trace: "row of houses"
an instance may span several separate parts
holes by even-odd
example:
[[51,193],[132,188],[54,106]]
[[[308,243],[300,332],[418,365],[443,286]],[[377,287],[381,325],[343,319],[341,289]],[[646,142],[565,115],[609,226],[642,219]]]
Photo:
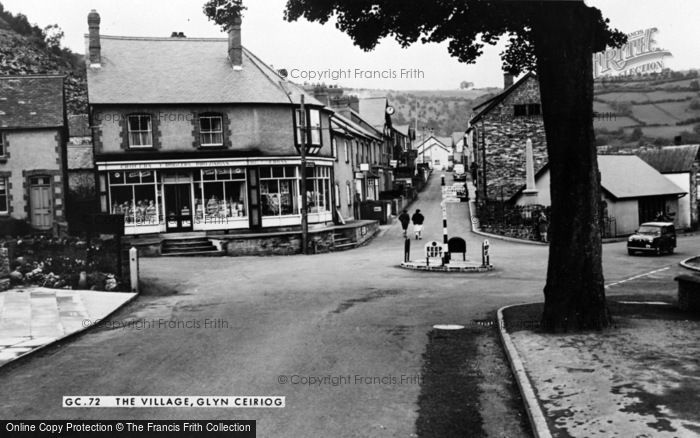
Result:
[[[464,137],[462,161],[471,171],[478,202],[497,201],[520,205],[531,204],[550,205],[546,139],[543,120],[538,77],[529,71],[516,82],[511,74],[504,74],[504,91],[473,108]],[[605,148],[600,148],[598,161],[601,177],[603,222],[610,225],[609,235],[623,235],[633,233],[641,223],[655,219],[659,214],[672,218],[678,228],[695,229],[698,225],[698,170],[700,164],[699,145],[678,145],[658,148],[642,148],[628,151],[626,155],[605,155]],[[530,170],[532,177],[528,178],[528,162],[532,163]],[[535,184],[531,187],[526,186],[529,178]]]
[[[0,215],[29,221],[35,229],[46,230],[67,225],[66,204],[68,190],[94,185],[98,212],[124,216],[125,235],[155,235],[178,232],[278,231],[300,226],[302,199],[306,201],[310,226],[332,225],[360,218],[360,203],[379,199],[381,193],[392,190],[397,166],[411,156],[408,135],[392,126],[390,105],[386,98],[366,99],[343,95],[341,89],[318,86],[300,86],[287,80],[241,44],[241,18],[230,24],[227,38],[188,38],[177,32],[167,39],[101,35],[99,14],[93,10],[88,16],[86,55],[89,115],[67,118],[62,76],[0,77]],[[306,192],[301,194],[302,175],[306,181]],[[306,166],[302,168],[302,147],[306,156]]]

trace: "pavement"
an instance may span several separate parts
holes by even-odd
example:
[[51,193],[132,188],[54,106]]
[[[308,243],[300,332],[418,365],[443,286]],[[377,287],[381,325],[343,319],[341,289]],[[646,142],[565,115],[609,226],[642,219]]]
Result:
[[39,287],[31,287],[0,292],[0,367],[16,359],[72,334],[91,326],[104,318],[136,295],[132,293],[120,293],[50,289]]
[[[541,301],[549,247],[491,240],[490,256],[495,270],[484,273],[440,273],[401,269],[404,241],[400,224],[393,223],[367,245],[348,251],[326,254],[277,257],[157,258],[141,260],[143,293],[107,319],[116,328],[98,327],[32,355],[25,361],[0,368],[0,418],[47,419],[221,419],[256,419],[260,437],[453,437],[532,437],[520,395],[503,351],[494,322],[496,309],[511,304]],[[61,406],[62,395],[285,395],[285,409],[165,408],[96,408],[66,409]],[[654,295],[659,287],[655,276],[643,276],[650,271],[673,270],[680,260],[700,253],[700,237],[679,238],[678,254],[656,257],[628,257],[623,241],[604,246],[604,266],[607,282],[618,284],[609,291],[625,289],[629,278],[641,276],[634,293]],[[420,251],[428,240],[442,241],[440,177],[433,177],[410,210],[421,209],[426,218],[422,242],[412,241],[412,251]],[[466,203],[448,205],[448,234],[467,240],[467,257],[477,258],[484,238],[472,233]],[[461,324],[465,329],[449,331],[434,328],[439,324]]]

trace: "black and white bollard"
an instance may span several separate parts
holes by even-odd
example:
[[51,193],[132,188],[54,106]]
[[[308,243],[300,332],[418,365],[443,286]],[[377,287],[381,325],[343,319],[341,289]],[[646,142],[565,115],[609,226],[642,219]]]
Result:
[[441,175],[441,186],[445,186],[445,175],[443,172]]
[[489,249],[490,245],[488,240],[484,240],[484,241],[482,245],[482,267],[486,267],[490,266],[490,262]]
[[408,263],[410,260],[410,253],[411,239],[409,238],[405,238],[404,251],[404,262]]

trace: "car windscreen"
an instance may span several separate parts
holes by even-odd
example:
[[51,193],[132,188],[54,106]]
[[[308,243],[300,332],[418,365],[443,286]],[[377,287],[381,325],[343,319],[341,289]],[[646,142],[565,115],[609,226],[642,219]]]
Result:
[[649,235],[659,235],[661,234],[661,230],[659,227],[653,226],[641,226],[638,231],[638,234]]

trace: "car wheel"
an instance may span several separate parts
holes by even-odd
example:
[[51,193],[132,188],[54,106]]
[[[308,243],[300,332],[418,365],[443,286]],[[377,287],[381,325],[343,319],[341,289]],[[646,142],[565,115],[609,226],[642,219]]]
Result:
[[630,249],[628,249],[628,255],[634,255],[634,251]]

